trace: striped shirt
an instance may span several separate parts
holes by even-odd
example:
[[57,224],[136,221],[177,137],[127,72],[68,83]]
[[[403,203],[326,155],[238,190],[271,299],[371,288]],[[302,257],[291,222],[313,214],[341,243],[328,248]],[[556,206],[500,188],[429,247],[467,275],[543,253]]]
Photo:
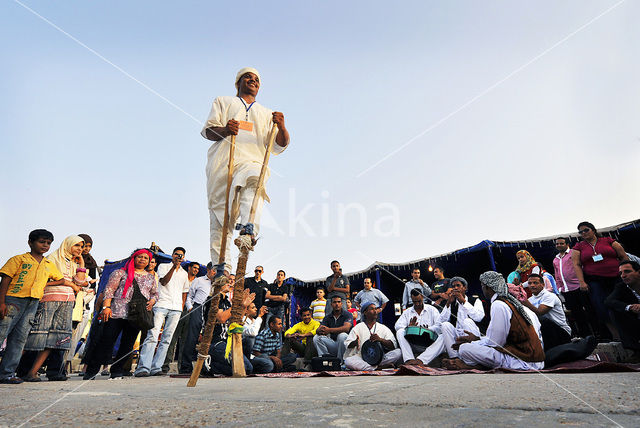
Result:
[[310,308],[312,311],[312,315],[313,319],[319,322],[320,322],[325,318],[326,299],[320,300],[321,299],[316,299],[310,304]]
[[276,333],[272,332],[270,328],[264,328],[256,337],[255,342],[253,348],[253,352],[256,352],[260,354],[276,355],[278,350],[282,349],[282,339],[280,333]]

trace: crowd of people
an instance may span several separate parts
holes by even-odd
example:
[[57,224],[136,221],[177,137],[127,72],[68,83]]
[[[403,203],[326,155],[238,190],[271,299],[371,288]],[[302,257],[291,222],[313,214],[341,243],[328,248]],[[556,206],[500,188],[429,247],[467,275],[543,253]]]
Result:
[[229,331],[242,332],[243,357],[246,373],[266,373],[327,368],[366,371],[395,367],[401,364],[463,369],[473,368],[535,370],[567,358],[585,358],[599,342],[619,340],[630,353],[629,362],[640,358],[640,263],[615,240],[600,236],[592,224],[584,221],[577,226],[581,241],[569,249],[569,238],[557,237],[552,273],[547,271],[525,250],[517,251],[517,267],[506,277],[492,270],[479,275],[483,298],[468,295],[468,280],[458,275],[447,278],[441,266],[433,269],[435,281],[429,285],[421,279],[421,269],[413,269],[401,295],[400,314],[392,328],[381,322],[381,313],[391,300],[367,277],[362,290],[352,292],[350,282],[335,259],[330,265],[332,272],[315,292],[316,299],[297,311],[300,321],[289,326],[292,293],[284,271],[278,271],[272,284],[263,279],[264,267],[256,265],[253,276],[245,277],[242,301],[244,325],[229,326],[234,275],[225,270],[226,283],[220,290],[218,308],[211,308],[215,267],[209,262],[204,276],[198,276],[202,266],[195,262],[186,263],[186,248],[176,246],[171,255],[171,262],[158,264],[155,253],[146,248],[135,250],[122,267],[111,272],[101,293],[95,293],[100,270],[90,253],[94,242],[88,234],[66,236],[59,248],[46,256],[55,237],[44,229],[33,230],[28,237],[29,252],[10,258],[0,270],[0,341],[4,347],[0,368],[0,383],[40,382],[42,372],[50,382],[68,380],[74,356],[82,355],[81,375],[88,380],[103,374],[113,379],[167,375],[171,361],[176,360],[179,374],[191,374],[208,313],[215,309],[216,325],[202,375],[231,375],[232,367],[228,346]]

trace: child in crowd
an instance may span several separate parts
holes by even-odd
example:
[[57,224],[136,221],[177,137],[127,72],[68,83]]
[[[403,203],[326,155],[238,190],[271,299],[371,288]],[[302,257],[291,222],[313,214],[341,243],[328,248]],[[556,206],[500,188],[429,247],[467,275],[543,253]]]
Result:
[[323,287],[317,287],[316,293],[317,299],[313,301],[310,305],[310,309],[312,310],[312,315],[313,319],[320,322],[324,319],[325,315],[326,302],[325,295],[325,291]]
[[346,302],[347,307],[347,311],[351,313],[353,317],[353,325],[355,326],[360,319],[360,314],[358,310],[358,309],[352,307],[352,300],[348,298]]
[[0,343],[7,337],[7,345],[5,354],[0,364],[0,383],[7,384],[18,384],[24,381],[14,375],[22,354],[25,343],[30,331],[39,302],[44,293],[45,286],[72,286],[71,282],[64,279],[63,275],[55,265],[43,255],[49,250],[54,237],[52,233],[43,229],[36,229],[29,234],[28,245],[32,251],[10,258],[0,270],[1,281],[0,286]]

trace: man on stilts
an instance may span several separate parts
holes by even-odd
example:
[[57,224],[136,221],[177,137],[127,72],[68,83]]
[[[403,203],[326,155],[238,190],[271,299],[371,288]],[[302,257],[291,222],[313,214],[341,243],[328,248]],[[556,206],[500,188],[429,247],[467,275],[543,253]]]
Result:
[[[210,217],[210,248],[213,263],[218,263],[225,211],[226,185],[229,157],[229,146],[232,134],[236,136],[236,146],[230,198],[231,202],[228,232],[230,236],[237,221],[243,228],[248,223],[251,207],[255,194],[272,124],[276,124],[278,129],[271,153],[278,154],[285,150],[289,142],[289,134],[285,126],[284,115],[266,108],[255,101],[261,84],[259,72],[253,68],[242,68],[237,74],[235,84],[237,91],[237,96],[223,96],[215,99],[208,119],[201,133],[206,138],[214,142],[208,152],[208,160],[206,169],[208,202]],[[259,228],[258,224],[264,199],[268,201],[267,193],[262,190],[255,214],[255,221],[251,235],[257,235]],[[232,268],[228,262],[231,239],[227,240],[225,268],[230,273]],[[264,182],[270,175],[267,167]]]
[[[241,230],[241,235],[235,242],[240,251],[236,275],[238,279],[235,289],[229,329],[229,339],[225,356],[233,355],[233,376],[245,376],[242,354],[242,318],[249,301],[247,293],[243,288],[248,252],[252,250],[255,243],[263,200],[268,200],[264,186],[269,174],[268,166],[269,154],[280,154],[289,145],[289,134],[285,126],[283,114],[268,109],[254,102],[260,87],[260,74],[255,68],[243,68],[237,73],[235,84],[237,91],[236,97],[224,96],[215,99],[208,119],[201,133],[206,138],[215,142],[208,151],[207,174],[207,188],[210,216],[210,244],[212,261],[217,264],[218,275],[231,272],[231,265],[227,262],[231,240],[226,238],[233,233],[233,225],[240,220],[236,227]],[[203,340],[198,349],[198,360],[188,386],[195,386],[211,342],[213,328],[216,320],[211,311],[205,327]],[[218,306],[217,294],[223,282],[221,277],[214,285],[212,307]]]

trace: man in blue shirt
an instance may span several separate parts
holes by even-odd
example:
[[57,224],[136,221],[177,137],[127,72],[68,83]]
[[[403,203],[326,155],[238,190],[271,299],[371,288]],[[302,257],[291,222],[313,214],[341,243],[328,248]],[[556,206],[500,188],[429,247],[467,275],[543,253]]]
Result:
[[269,320],[268,328],[261,331],[256,337],[253,349],[253,353],[254,357],[252,362],[254,373],[265,373],[278,372],[289,369],[296,359],[296,355],[292,354],[282,355],[282,348],[283,344],[281,335],[282,329],[282,319],[276,316],[272,316]]

